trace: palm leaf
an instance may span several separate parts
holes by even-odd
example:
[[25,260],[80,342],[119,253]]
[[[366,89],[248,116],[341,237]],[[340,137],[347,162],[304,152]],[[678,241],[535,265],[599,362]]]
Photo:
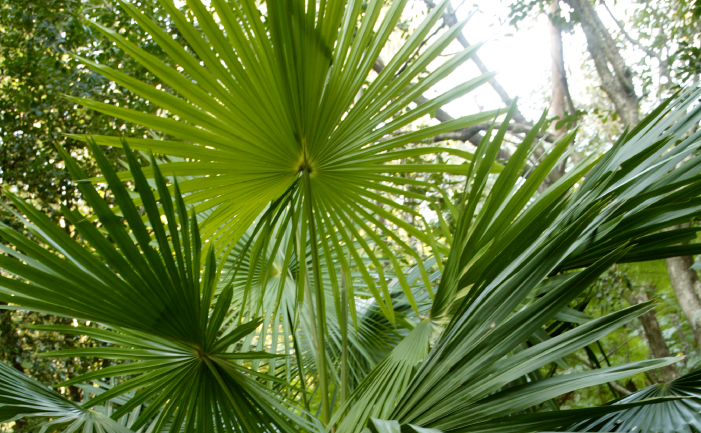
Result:
[[[270,357],[267,353],[234,353],[232,345],[254,331],[259,321],[221,328],[232,298],[231,286],[215,297],[215,288],[220,279],[211,243],[201,244],[197,221],[187,211],[177,186],[173,200],[157,167],[155,171],[160,201],[156,201],[134,155],[125,142],[125,152],[149,225],[144,223],[127,190],[96,144],[90,142],[90,147],[124,216],[123,220],[110,209],[72,158],[62,151],[67,166],[100,221],[101,230],[77,212],[64,209],[64,214],[95,253],[73,239],[28,204],[7,193],[15,206],[26,218],[17,213],[31,233],[51,250],[45,249],[6,226],[0,228],[3,238],[17,248],[4,250],[10,255],[0,257],[3,268],[19,279],[1,277],[0,299],[22,307],[100,323],[100,328],[52,327],[40,329],[82,334],[106,342],[110,346],[44,354],[51,356],[88,356],[127,361],[71,380],[71,384],[106,377],[130,377],[84,405],[89,408],[134,390],[139,391],[112,416],[118,418],[147,401],[149,409],[143,410],[131,428],[138,429],[152,422],[156,432],[169,423],[171,430],[204,428],[208,431],[293,431],[297,422],[306,423],[284,407],[259,381],[276,379],[239,365],[238,360]],[[165,223],[160,219],[159,206],[163,211]],[[125,220],[131,232],[126,231]]]
[[[385,266],[378,257],[378,249],[389,263],[411,305],[419,312],[395,251],[386,244],[395,243],[421,270],[424,286],[431,287],[423,257],[394,233],[401,230],[427,245],[437,246],[430,234],[418,229],[392,211],[397,208],[421,218],[420,212],[398,203],[405,197],[425,197],[406,191],[404,173],[466,173],[467,165],[435,163],[399,164],[402,158],[447,152],[470,160],[471,153],[443,148],[404,149],[409,143],[494,118],[498,111],[475,114],[404,136],[397,136],[402,128],[486,83],[493,74],[485,74],[465,82],[431,100],[412,108],[412,103],[470,58],[479,47],[475,45],[454,55],[427,74],[427,68],[459,34],[467,21],[461,22],[424,44],[450,0],[443,0],[431,12],[377,76],[371,71],[401,16],[407,0],[394,0],[387,9],[383,0],[322,2],[297,0],[268,2],[260,9],[255,1],[212,1],[210,10],[199,0],[188,0],[188,14],[181,12],[170,0],[161,1],[187,43],[182,46],[130,2],[119,3],[167,54],[172,67],[148,53],[114,31],[95,24],[96,28],[172,90],[174,95],[138,81],[121,72],[82,58],[86,65],[160,108],[165,115],[152,115],[81,98],[69,99],[90,108],[161,132],[166,140],[128,138],[132,148],[190,159],[161,165],[161,172],[190,178],[179,184],[187,203],[195,205],[196,213],[210,211],[202,226],[203,237],[215,243],[224,257],[255,221],[267,223],[257,234],[266,238],[259,246],[274,242],[273,222],[292,212],[289,222],[303,252],[308,244],[323,244],[324,252],[311,248],[312,262],[300,270],[314,302],[311,314],[325,422],[330,416],[325,339],[328,334],[320,257],[335,250],[343,271],[358,270],[384,316],[394,325],[395,319]],[[97,144],[121,146],[117,137],[94,137]],[[334,290],[334,303],[340,304],[340,291]],[[153,169],[144,169],[145,176],[154,177]],[[338,254],[344,246],[350,255]]]
[[102,431],[106,433],[131,433],[131,430],[117,423],[98,410],[90,410],[64,397],[50,388],[28,378],[20,372],[0,361],[0,423],[5,423],[28,417],[50,418],[50,420],[43,423],[41,427],[42,432],[52,427],[63,426],[67,432],[71,432],[80,430],[87,431]]
[[[428,245],[432,239],[391,212],[402,196],[413,195],[404,189],[405,178],[394,174],[412,172],[465,174],[467,166],[460,164],[396,164],[404,157],[447,152],[469,159],[470,153],[448,148],[423,147],[408,153],[401,148],[434,135],[491,119],[495,111],[468,116],[397,138],[399,129],[489,80],[490,74],[474,78],[436,98],[411,109],[409,104],[475,54],[477,45],[457,54],[425,76],[425,69],[459,33],[466,22],[456,24],[415,55],[449,2],[443,0],[427,17],[378,76],[368,82],[372,67],[399,19],[407,0],[395,0],[383,13],[384,1],[373,0],[364,9],[362,0],[326,2],[269,2],[262,16],[252,0],[238,2],[214,1],[210,11],[198,0],[188,0],[190,19],[168,0],[161,1],[188,44],[180,46],[131,3],[119,3],[154,39],[172,59],[173,68],[135,46],[116,32],[96,25],[100,31],[177,93],[176,97],[140,82],[119,71],[82,59],[87,65],[179,119],[149,115],[95,101],[73,98],[77,103],[151,128],[173,138],[165,140],[127,138],[131,148],[186,158],[191,161],[163,164],[161,172],[191,178],[179,184],[187,202],[195,204],[197,212],[212,210],[202,224],[204,238],[215,240],[222,251],[231,247],[269,205],[289,193],[289,200],[276,204],[273,214],[294,210],[297,232],[303,224],[316,241],[332,235],[335,246],[353,245],[361,251],[339,259],[345,268],[358,267],[386,316],[393,321],[386,279],[373,279],[362,256],[369,257],[374,266],[380,265],[375,249],[358,238],[366,229],[399,276],[402,271],[393,251],[383,245],[400,228]],[[401,240],[402,249],[421,267],[424,259]],[[116,137],[95,137],[97,144],[122,146]],[[400,280],[407,296],[412,297],[408,286]],[[151,169],[143,170],[147,177],[153,176]],[[420,217],[414,209],[401,208]],[[384,218],[367,220],[369,214]],[[333,236],[330,227],[339,232]]]
[[[246,251],[244,247],[252,230],[248,231],[232,250],[223,268],[223,273],[236,272],[232,278],[234,291],[231,320],[236,321],[244,303],[248,304],[247,314],[263,313],[263,324],[259,331],[249,336],[243,346],[243,350],[255,345],[255,349],[292,355],[284,360],[269,359],[269,370],[290,384],[302,376],[310,378],[318,377],[309,304],[300,300],[301,281],[300,260],[295,253],[287,264],[285,252],[293,241],[289,231],[263,254],[255,246]],[[324,248],[317,246],[319,250],[325,299],[334,299],[339,296],[332,291],[350,289],[355,302],[348,306],[351,312],[332,302],[325,303],[327,337],[326,344],[326,355],[328,359],[329,386],[333,397],[340,399],[343,370],[347,370],[346,391],[352,391],[419,321],[403,291],[397,277],[387,273],[392,280],[388,285],[393,302],[392,308],[399,324],[395,327],[389,322],[362,284],[363,280],[359,273],[352,273],[337,288],[332,273],[337,277],[343,275],[334,250],[330,249],[328,255],[323,254]],[[421,314],[425,314],[431,302],[428,292],[421,285],[421,272],[414,266],[403,277],[412,288],[412,298],[417,300]],[[343,314],[354,317],[350,330],[343,330]],[[308,394],[313,394],[318,385],[317,381],[305,384]],[[310,245],[302,261],[311,262]],[[423,264],[427,270],[431,268],[436,261],[432,259]],[[293,354],[301,357],[302,369],[294,359]],[[346,362],[342,361],[344,340],[346,345]],[[433,281],[440,276],[437,272],[428,277]],[[219,284],[221,289],[228,285],[228,279]],[[290,342],[297,339],[297,350]],[[247,303],[243,297],[251,298]]]
[[676,397],[680,398],[647,407],[638,407],[612,413],[580,423],[568,429],[572,431],[589,431],[636,432],[649,433],[653,432],[670,433],[684,433],[696,431],[701,431],[701,370],[697,369],[665,384],[655,384],[621,399],[611,405],[611,408],[648,399],[666,397]]

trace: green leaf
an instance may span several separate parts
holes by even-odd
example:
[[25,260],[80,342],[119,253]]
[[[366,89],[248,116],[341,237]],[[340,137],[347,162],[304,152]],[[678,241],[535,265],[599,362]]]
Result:
[[[256,329],[260,320],[239,326],[229,323],[222,327],[231,299],[231,289],[215,297],[214,288],[221,277],[210,244],[201,245],[197,221],[193,216],[191,230],[178,229],[177,222],[187,223],[187,212],[178,188],[172,199],[164,178],[155,166],[158,201],[127,144],[124,148],[149,226],[144,223],[127,190],[96,144],[88,143],[100,166],[131,233],[88,181],[79,184],[85,200],[95,211],[109,238],[87,219],[75,211],[67,214],[89,246],[81,245],[29,205],[11,195],[13,202],[28,217],[24,221],[28,229],[38,235],[54,251],[37,248],[33,240],[17,236],[6,226],[4,236],[22,248],[37,266],[33,268],[3,255],[6,268],[28,283],[5,278],[0,289],[0,298],[22,307],[75,317],[100,323],[101,328],[39,327],[35,329],[80,333],[110,343],[111,347],[94,347],[53,352],[44,356],[84,356],[131,361],[71,379],[67,385],[107,377],[123,378],[120,383],[85,403],[84,408],[94,407],[117,397],[138,391],[112,415],[116,420],[142,405],[147,406],[131,424],[133,430],[149,425],[188,429],[194,424],[213,424],[213,431],[229,431],[232,427],[249,431],[293,431],[300,425],[315,428],[289,410],[262,385],[260,381],[278,381],[276,377],[234,364],[229,360],[255,358],[257,353],[246,352],[237,357],[232,345]],[[66,165],[78,181],[85,179],[84,173],[64,151]],[[167,224],[162,223],[160,208],[164,211]],[[93,410],[83,416],[95,417]]]
[[578,424],[568,429],[572,431],[639,431],[643,433],[659,432],[668,433],[697,430],[701,430],[701,370],[696,369],[666,384],[655,384],[621,399],[610,406],[611,409],[628,404],[664,397],[681,397],[650,406],[635,407],[607,414]]
[[117,423],[100,411],[87,409],[67,399],[58,393],[43,385],[28,378],[20,372],[0,361],[0,422],[5,423],[27,417],[47,417],[51,419],[41,424],[43,429],[61,426],[67,431],[72,431],[94,429],[108,433],[129,433],[133,431]]

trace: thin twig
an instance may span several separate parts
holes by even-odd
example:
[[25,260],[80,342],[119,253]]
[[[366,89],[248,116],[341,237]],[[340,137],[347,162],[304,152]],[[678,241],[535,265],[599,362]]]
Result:
[[621,32],[624,36],[629,42],[643,51],[649,56],[661,60],[661,54],[657,53],[649,48],[644,46],[641,42],[631,37],[629,33],[625,30],[621,22],[617,20],[610,8],[608,6],[606,2],[602,0],[601,2],[604,6],[610,16],[617,25]]

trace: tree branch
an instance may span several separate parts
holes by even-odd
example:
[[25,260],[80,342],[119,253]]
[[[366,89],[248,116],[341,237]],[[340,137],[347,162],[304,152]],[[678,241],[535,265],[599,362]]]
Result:
[[610,382],[609,383],[617,392],[623,396],[627,396],[632,394],[632,392],[626,388],[617,383],[618,382]]
[[564,0],[571,6],[578,16],[587,40],[587,48],[594,62],[599,76],[602,82],[601,86],[615,106],[616,110],[625,125],[636,125],[639,120],[639,104],[633,82],[631,69],[626,65],[615,42],[588,0]]
[[[513,100],[506,91],[496,79],[497,78],[493,78],[488,82],[501,99],[505,106],[510,106]],[[443,23],[449,27],[457,23],[457,18],[454,10],[450,4],[449,4],[443,15]],[[474,54],[471,58],[482,74],[491,72],[487,66],[481,60],[477,54]],[[514,113],[513,118],[516,122],[524,124],[530,124],[523,115],[518,108]],[[464,35],[461,33],[456,37],[464,49],[470,47],[471,45],[466,39]],[[435,3],[431,0],[423,0],[429,9],[435,8]]]
[[610,8],[608,6],[606,2],[602,0],[601,2],[607,11],[610,16],[617,25],[619,29],[624,36],[629,42],[643,51],[650,57],[654,57],[661,61],[661,54],[657,53],[651,49],[646,47],[637,40],[631,37],[629,33],[625,30],[621,22],[617,20]]
[[[513,120],[521,126],[508,127],[513,132],[527,132],[523,128],[532,127],[533,123],[528,121],[523,115],[517,107],[513,116]],[[492,78],[489,83],[501,99],[506,106],[510,106],[513,100],[506,91],[496,79]],[[449,4],[443,15],[443,24],[451,26],[457,23],[457,19],[454,8]],[[474,54],[471,58],[482,74],[490,72],[489,68],[482,62],[478,55]],[[463,48],[467,48],[471,46],[462,33],[459,33],[457,38]],[[425,5],[430,9],[436,6],[432,0],[424,0]],[[546,141],[553,142],[556,137],[549,134],[544,137]],[[581,155],[577,152],[573,152],[573,161],[582,159]],[[543,146],[538,145],[536,151],[544,152]],[[465,129],[469,130],[463,133],[463,136],[468,136],[470,127]],[[569,103],[572,110],[574,106],[570,98]],[[475,144],[475,141],[479,142],[479,140],[474,140],[474,135],[471,143]],[[554,177],[558,177],[558,173],[551,173]]]
[[[469,141],[471,137],[480,132],[489,129],[492,124],[491,122],[484,122],[465,128],[459,129],[454,131],[436,135],[432,138],[432,142],[437,142],[446,140]],[[532,126],[519,123],[510,123],[507,128],[511,133],[518,134],[522,133],[526,134],[531,131]],[[551,143],[555,142],[557,138],[554,134],[547,133],[539,133],[537,137]],[[495,123],[493,128],[497,129],[501,127],[502,123]]]
[[[441,122],[446,122],[454,119],[453,117],[442,109],[439,108],[436,112],[434,117]],[[383,70],[385,66],[381,59],[378,58],[373,66],[373,70],[378,74]],[[469,139],[470,142],[475,145],[478,145],[481,139],[481,134],[473,134]],[[422,96],[419,96],[413,101],[420,105],[428,101],[428,99]]]
[[[447,140],[468,141],[477,147],[483,136],[480,132],[488,129],[490,123],[483,123],[434,137],[433,142]],[[533,123],[528,121],[517,107],[513,116],[514,123],[509,125],[508,130],[514,133],[527,133],[533,128]],[[489,82],[506,106],[510,106],[514,101],[496,79],[492,78]],[[450,4],[443,15],[443,24],[451,26],[457,23],[455,12]],[[434,117],[442,123],[455,119],[442,109],[438,109]],[[475,53],[472,58],[482,74],[491,72]],[[554,134],[545,133],[537,136],[551,143],[558,139]],[[384,68],[384,64],[379,58],[373,66],[373,70],[379,74]],[[457,37],[464,49],[471,46],[461,32]],[[499,153],[499,157],[503,159],[510,159],[510,153],[502,148]],[[422,104],[428,101],[426,97],[420,96],[414,100],[418,104]],[[546,150],[539,144],[536,149],[536,154],[542,155]],[[435,3],[431,0],[423,0],[429,8],[435,8]],[[573,152],[573,160],[582,158],[577,152]],[[552,183],[556,179],[552,179],[548,184]]]

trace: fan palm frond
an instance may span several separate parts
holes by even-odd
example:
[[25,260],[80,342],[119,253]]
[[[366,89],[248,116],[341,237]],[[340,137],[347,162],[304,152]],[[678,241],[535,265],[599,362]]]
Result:
[[[163,173],[192,178],[179,184],[187,202],[195,204],[197,212],[211,211],[202,225],[204,238],[216,240],[220,251],[228,250],[266,209],[275,216],[292,211],[293,230],[313,233],[310,243],[328,238],[332,241],[323,254],[351,245],[351,257],[338,256],[345,272],[357,267],[384,314],[393,322],[392,304],[377,251],[362,238],[369,237],[400,276],[401,266],[386,241],[396,242],[421,268],[424,259],[394,233],[401,229],[427,245],[435,245],[428,233],[418,230],[391,211],[397,208],[421,218],[415,209],[399,204],[404,198],[425,199],[422,195],[405,190],[405,185],[419,182],[399,175],[406,173],[466,173],[467,165],[435,163],[398,164],[402,159],[447,153],[469,160],[471,153],[439,146],[403,148],[408,144],[491,119],[497,111],[484,112],[397,136],[403,127],[485,83],[492,75],[486,74],[470,80],[433,99],[412,108],[413,102],[476,53],[477,45],[456,54],[427,74],[426,69],[457,36],[467,21],[460,22],[425,45],[426,39],[449,2],[444,0],[433,9],[380,73],[371,78],[372,68],[401,16],[407,0],[394,0],[387,9],[381,0],[365,3],[360,0],[325,2],[269,2],[261,13],[252,0],[228,3],[224,0],[213,1],[211,11],[198,0],[189,0],[187,15],[176,8],[170,0],[161,1],[188,44],[183,48],[131,3],[119,2],[168,54],[172,67],[137,47],[115,31],[95,25],[106,36],[174,91],[177,97],[140,82],[121,72],[82,58],[86,65],[161,108],[175,118],[150,115],[88,99],[72,98],[84,106],[157,130],[173,139],[126,138],[132,148],[188,159],[160,166]],[[95,137],[97,144],[122,146],[118,137]],[[413,302],[408,284],[399,278],[407,297]],[[372,279],[370,266],[381,276]],[[422,273],[425,285],[429,283],[425,269]],[[312,273],[311,283],[322,285]],[[143,171],[152,178],[151,168]]]
[[158,167],[153,165],[159,201],[146,180],[135,156],[125,142],[124,148],[148,224],[144,223],[126,188],[95,142],[90,145],[124,218],[115,214],[72,158],[63,151],[66,164],[101,224],[99,228],[78,212],[64,209],[64,214],[95,253],[79,243],[28,204],[7,192],[26,227],[48,250],[6,226],[0,227],[2,238],[17,248],[3,248],[7,254],[0,257],[1,267],[18,278],[0,277],[0,299],[21,307],[99,323],[100,327],[49,326],[36,328],[84,335],[108,343],[109,347],[79,349],[44,354],[51,356],[89,356],[126,361],[70,380],[70,384],[108,377],[129,378],[83,405],[87,409],[134,390],[140,391],[113,415],[118,418],[147,401],[148,406],[131,427],[135,430],[154,421],[157,432],[168,422],[172,429],[206,428],[210,431],[294,431],[297,422],[307,423],[290,411],[262,385],[261,380],[275,380],[274,376],[263,374],[241,365],[240,361],[270,357],[269,353],[235,352],[232,346],[258,327],[260,320],[222,327],[232,299],[231,285],[215,297],[216,286],[220,279],[211,243],[202,244],[195,215],[189,216],[177,186],[172,198]]
[[108,433],[133,433],[131,430],[119,424],[98,410],[90,410],[66,398],[50,388],[30,379],[12,367],[0,362],[0,423],[6,423],[23,418],[38,417],[51,419],[41,424],[41,432],[45,431],[49,428],[63,426],[67,432],[96,430]]

